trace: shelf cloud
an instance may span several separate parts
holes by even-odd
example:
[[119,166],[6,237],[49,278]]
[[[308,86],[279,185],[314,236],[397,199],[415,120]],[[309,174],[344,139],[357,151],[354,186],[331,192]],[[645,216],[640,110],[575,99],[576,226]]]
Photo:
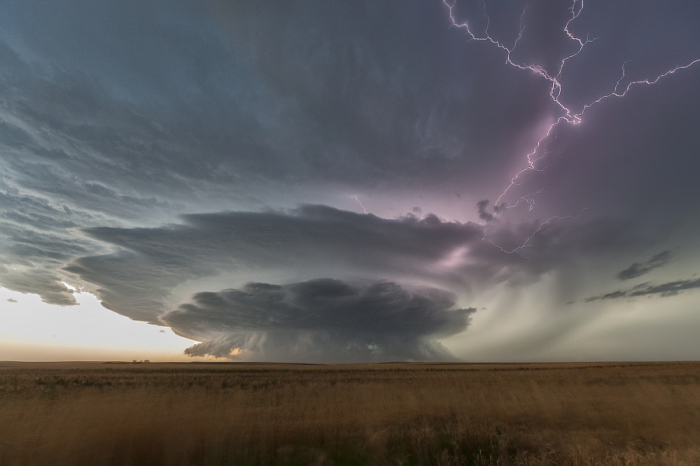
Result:
[[357,285],[334,279],[316,279],[282,286],[264,283],[249,283],[239,289],[196,293],[191,301],[161,316],[161,320],[177,333],[202,342],[186,350],[190,355],[226,357],[233,355],[276,360],[337,361],[445,360],[454,358],[435,339],[463,332],[475,308],[455,309],[455,297],[450,293],[434,288],[406,288],[392,282],[379,282]]

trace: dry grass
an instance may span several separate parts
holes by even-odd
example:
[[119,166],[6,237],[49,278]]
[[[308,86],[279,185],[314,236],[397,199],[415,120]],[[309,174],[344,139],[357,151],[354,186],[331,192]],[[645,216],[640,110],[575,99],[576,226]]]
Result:
[[108,465],[155,464],[200,465],[236,464],[368,464],[395,465],[510,464],[575,465],[700,464],[700,363],[487,365],[447,364],[397,364],[330,366],[239,364],[0,364],[0,465]]

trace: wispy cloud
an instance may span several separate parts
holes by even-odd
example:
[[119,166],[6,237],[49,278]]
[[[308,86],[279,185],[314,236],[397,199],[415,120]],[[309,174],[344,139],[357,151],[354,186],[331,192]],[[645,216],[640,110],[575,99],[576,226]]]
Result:
[[601,295],[586,298],[584,302],[590,302],[602,300],[639,297],[653,295],[657,295],[661,297],[665,297],[674,296],[682,292],[695,289],[700,288],[700,279],[687,279],[683,280],[670,281],[660,284],[651,284],[648,282],[640,284],[632,288],[624,290],[619,290]]
[[650,272],[655,269],[663,267],[669,263],[674,256],[672,252],[668,250],[664,250],[650,258],[650,259],[642,263],[635,262],[628,267],[617,274],[617,279],[623,281],[639,277],[649,273]]

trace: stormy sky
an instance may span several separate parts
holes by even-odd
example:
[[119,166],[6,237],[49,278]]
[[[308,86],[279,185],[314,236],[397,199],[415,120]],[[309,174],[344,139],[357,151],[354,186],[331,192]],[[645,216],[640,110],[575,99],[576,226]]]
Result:
[[39,299],[58,313],[81,304],[81,295],[91,294],[111,313],[156,326],[191,340],[184,354],[247,360],[330,362],[409,360],[505,361],[700,358],[700,244],[700,3],[691,0],[481,1],[464,0],[76,1],[5,0],[0,5],[0,287],[9,294],[0,303],[4,332]]

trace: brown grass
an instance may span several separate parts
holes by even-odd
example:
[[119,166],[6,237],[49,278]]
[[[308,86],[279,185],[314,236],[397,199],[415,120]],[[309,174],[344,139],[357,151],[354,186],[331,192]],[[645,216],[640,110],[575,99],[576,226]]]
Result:
[[575,465],[700,464],[700,363],[471,365],[465,364],[395,364],[328,366],[256,364],[111,364],[89,363],[38,364],[0,363],[0,465],[79,465],[358,464],[403,465],[512,464]]

